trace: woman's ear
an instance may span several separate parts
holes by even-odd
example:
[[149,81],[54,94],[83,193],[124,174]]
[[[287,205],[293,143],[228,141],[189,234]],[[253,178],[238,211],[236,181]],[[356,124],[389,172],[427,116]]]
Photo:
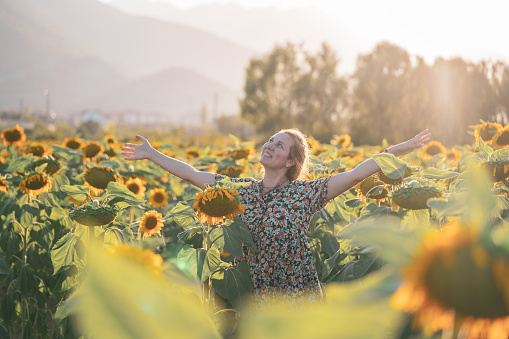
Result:
[[288,160],[286,164],[287,169],[288,168],[294,165],[295,165],[295,164],[294,160]]

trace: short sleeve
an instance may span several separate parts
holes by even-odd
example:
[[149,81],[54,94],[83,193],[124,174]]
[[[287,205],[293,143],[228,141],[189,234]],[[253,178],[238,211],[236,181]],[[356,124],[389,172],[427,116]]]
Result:
[[[232,182],[251,182],[256,181],[252,178],[233,178],[229,177],[229,180]],[[228,177],[227,176],[219,174],[215,174],[215,180],[216,182],[224,179]]]
[[302,187],[301,192],[303,195],[302,199],[309,201],[309,213],[313,214],[324,207],[330,201],[326,199],[327,193],[328,184],[330,177],[326,177],[315,180],[307,181],[302,181]]

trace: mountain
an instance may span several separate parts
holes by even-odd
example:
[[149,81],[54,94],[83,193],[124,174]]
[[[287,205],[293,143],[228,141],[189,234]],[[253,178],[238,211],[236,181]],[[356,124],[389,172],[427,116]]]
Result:
[[201,29],[216,35],[230,40],[239,45],[244,46],[256,51],[258,55],[269,52],[276,43],[283,44],[287,41],[299,43],[303,42],[305,47],[313,51],[317,49],[322,42],[326,42],[334,48],[342,61],[339,66],[338,73],[348,73],[354,70],[357,56],[359,50],[364,50],[368,47],[353,29],[344,25],[326,13],[315,8],[308,7],[284,10],[273,7],[246,8],[236,4],[207,4],[184,10],[180,10],[169,3],[146,0],[112,0],[109,5],[131,15],[140,15],[183,24]]
[[[200,79],[211,79],[219,86],[234,88],[240,94],[244,78],[244,70],[255,51],[237,45],[228,40],[185,25],[125,14],[111,7],[93,0],[0,0],[0,99],[0,109],[11,109],[19,107],[19,101],[22,97],[27,106],[44,108],[45,102],[42,92],[48,87],[52,92],[52,103],[56,109],[68,111],[85,109],[82,104],[107,93],[112,93],[119,88],[128,88],[129,84],[143,77],[173,68],[191,69],[201,74]],[[193,93],[180,93],[184,97],[190,97]]]
[[200,123],[202,107],[205,107],[208,120],[218,114],[232,114],[238,112],[237,92],[211,79],[205,77],[193,70],[185,69],[170,68],[156,74],[145,77],[90,101],[90,105],[107,110],[131,110],[162,114],[174,117],[173,122],[177,123],[193,121],[195,123]]

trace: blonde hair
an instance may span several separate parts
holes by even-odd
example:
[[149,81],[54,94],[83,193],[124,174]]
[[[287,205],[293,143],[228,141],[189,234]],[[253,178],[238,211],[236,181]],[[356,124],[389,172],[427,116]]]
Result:
[[303,180],[308,176],[309,155],[310,151],[306,136],[302,132],[296,128],[291,129],[286,129],[279,131],[289,135],[293,139],[294,143],[290,148],[289,157],[290,159],[294,160],[295,164],[289,168],[285,175],[290,182],[299,179]]

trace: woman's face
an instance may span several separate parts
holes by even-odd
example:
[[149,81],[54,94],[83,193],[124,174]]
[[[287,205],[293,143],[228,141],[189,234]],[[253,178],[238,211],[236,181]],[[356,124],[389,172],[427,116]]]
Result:
[[284,167],[285,168],[291,167],[295,162],[289,158],[290,151],[290,147],[294,144],[292,137],[286,133],[280,132],[271,137],[268,142],[263,145],[261,154],[260,159],[260,163],[265,167],[273,168],[275,169]]

